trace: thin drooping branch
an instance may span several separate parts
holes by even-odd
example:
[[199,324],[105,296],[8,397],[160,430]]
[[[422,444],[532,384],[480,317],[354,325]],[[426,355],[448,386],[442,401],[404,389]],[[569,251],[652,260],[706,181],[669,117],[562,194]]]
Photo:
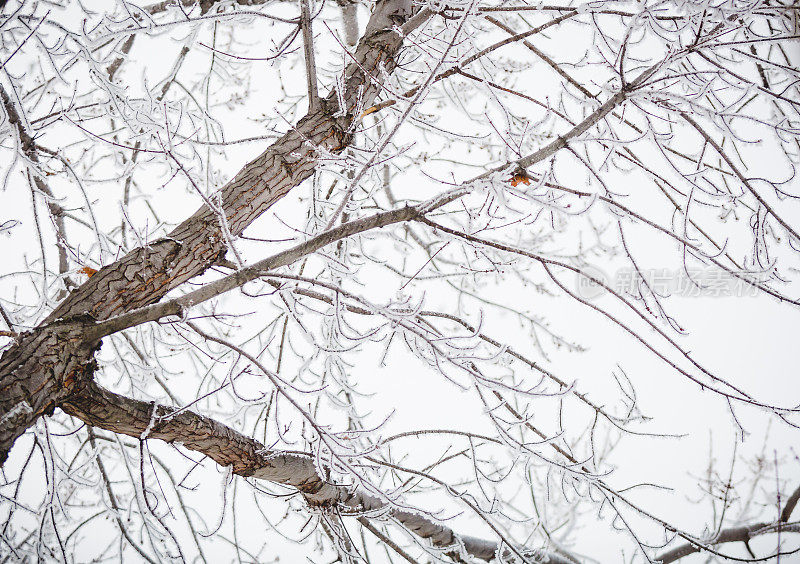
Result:
[[[125,61],[129,54],[133,45],[134,41],[137,36],[135,33],[131,33],[123,43],[119,50],[119,54],[109,66],[106,72],[112,82],[117,72]],[[165,0],[142,8],[143,13],[154,15],[165,11],[171,6],[175,6],[176,3],[172,0]],[[216,4],[216,0],[199,0],[200,14],[205,15]],[[237,0],[237,4],[241,5],[252,6],[265,3],[267,0]],[[180,0],[180,4],[184,7],[192,7],[196,2],[196,0]],[[139,21],[143,18],[137,11],[131,14],[133,20]]]
[[[450,528],[417,513],[360,491],[347,484],[335,484],[322,477],[317,470],[314,456],[310,454],[273,451],[254,439],[250,438],[215,420],[191,411],[137,400],[114,393],[97,385],[94,381],[86,380],[79,385],[69,399],[62,403],[61,408],[67,413],[94,427],[140,439],[158,439],[170,443],[181,443],[184,447],[204,454],[223,467],[230,466],[235,474],[288,486],[299,491],[310,506],[323,509],[336,506],[343,515],[350,515],[366,519],[390,517],[417,536],[427,540],[437,549],[443,550],[456,561],[464,554],[487,561],[492,560],[499,550],[508,551],[496,542],[466,535],[458,535]],[[536,550],[529,553],[540,558],[546,555],[552,563],[563,564],[570,562],[556,554]]]
[[[70,269],[67,254],[66,232],[64,220],[64,210],[56,201],[50,186],[42,178],[40,171],[36,170],[30,170],[30,177],[38,190],[45,198],[49,214],[54,224],[56,233],[59,265],[59,274],[63,275],[67,286],[74,285],[65,273]],[[17,109],[5,89],[0,84],[0,100],[11,124],[15,127],[17,135],[23,154],[35,167],[40,164],[36,144],[27,129]]]
[[87,426],[90,445],[95,450],[94,459],[96,464],[108,498],[108,502],[113,510],[111,513],[123,538],[132,546],[141,557],[150,564],[156,564],[130,535],[120,516],[120,509],[116,497],[112,488],[112,483],[96,445],[96,435],[92,427]]
[[[553,282],[573,298],[603,315],[631,335],[655,355],[678,372],[696,384],[727,399],[768,409],[779,415],[798,412],[800,408],[778,406],[760,402],[739,387],[724,379],[716,376],[701,364],[673,338],[646,316],[625,296],[594,275],[570,264],[508,245],[471,235],[466,232],[449,228],[422,216],[418,220],[437,230],[473,243],[483,245],[501,251],[524,256],[541,264]],[[563,268],[589,280],[606,291],[648,325],[677,352],[714,383],[719,384],[719,388],[704,382],[697,376],[682,368],[627,325],[601,308],[587,301],[568,289],[554,277],[550,267]]]
[[771,205],[762,197],[749,180],[739,169],[728,155],[726,151],[706,132],[704,128],[685,112],[679,112],[680,116],[696,130],[704,139],[708,144],[712,146],[715,150],[731,169],[741,182],[753,196],[767,211],[788,233],[791,237],[800,242],[800,234],[779,215]]

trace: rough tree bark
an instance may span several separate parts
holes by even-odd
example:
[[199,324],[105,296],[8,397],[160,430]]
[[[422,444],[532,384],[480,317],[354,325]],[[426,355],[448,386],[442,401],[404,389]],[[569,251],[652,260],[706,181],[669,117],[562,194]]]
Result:
[[[424,21],[430,12],[418,14],[412,23],[404,0],[379,1],[345,72],[344,92],[333,91],[273,145],[246,166],[220,190],[218,210],[204,205],[165,237],[138,249],[102,268],[71,293],[33,330],[21,332],[0,359],[0,465],[5,462],[15,441],[43,415],[51,415],[57,407],[92,426],[133,437],[159,439],[198,451],[239,475],[276,482],[296,488],[311,506],[336,507],[360,516],[378,510],[443,550],[457,562],[466,554],[489,561],[501,550],[508,556],[523,553],[494,541],[455,534],[451,529],[414,512],[389,505],[386,501],[344,485],[333,484],[320,476],[310,455],[269,451],[264,445],[210,418],[185,410],[138,401],[102,388],[93,380],[97,366],[93,355],[101,346],[96,330],[100,322],[160,301],[167,293],[216,264],[225,262],[228,232],[234,238],[288,192],[312,175],[321,155],[343,151],[352,140],[352,129],[363,108],[371,105],[382,87],[381,79],[394,71],[403,37],[387,25],[406,24],[406,30]],[[535,550],[526,554],[533,558],[546,557],[557,564],[573,560]],[[340,95],[346,105],[340,109]]]
[[[369,105],[379,93],[383,73],[392,73],[403,39],[394,30],[382,28],[362,38],[345,73],[343,92],[331,91],[327,98],[263,153],[244,167],[220,190],[221,210],[213,210],[205,205],[163,238],[139,248],[100,270],[67,296],[37,328],[19,334],[14,345],[0,357],[0,464],[4,463],[15,440],[42,415],[49,414],[76,390],[77,384],[91,379],[94,368],[92,359],[94,343],[87,344],[80,338],[82,331],[98,321],[159,301],[164,295],[222,260],[227,250],[221,222],[223,214],[231,235],[236,238],[254,220],[295,187],[312,175],[322,153],[342,151],[351,141],[351,130],[363,104]],[[371,20],[385,22],[404,4],[395,0],[378,2]],[[339,93],[343,96],[345,107],[339,108]],[[409,17],[401,13],[402,22]]]
[[[413,511],[388,505],[384,500],[347,486],[334,484],[320,476],[312,455],[271,451],[261,443],[234,430],[210,418],[188,411],[127,398],[104,389],[90,380],[84,382],[82,393],[74,394],[60,405],[65,412],[99,428],[139,439],[145,437],[181,444],[186,448],[201,452],[222,466],[230,466],[234,474],[279,483],[297,488],[309,505],[322,509],[337,507],[339,514],[368,515],[372,512],[380,514],[382,518],[391,517],[421,538],[428,539],[434,547],[447,550],[448,556],[457,561],[463,560],[462,551],[473,557],[488,561],[493,559],[499,550],[503,550],[506,558],[512,557],[512,551],[494,541],[463,535],[458,535],[450,528]],[[534,562],[545,556],[551,564],[574,564],[574,561],[557,554],[536,550],[525,552]]]

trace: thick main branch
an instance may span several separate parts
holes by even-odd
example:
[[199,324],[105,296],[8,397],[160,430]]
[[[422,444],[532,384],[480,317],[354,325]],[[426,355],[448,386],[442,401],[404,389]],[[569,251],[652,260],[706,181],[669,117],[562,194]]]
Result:
[[[230,466],[235,474],[285,485],[297,489],[310,505],[320,507],[338,507],[340,512],[366,517],[380,513],[382,518],[391,517],[417,536],[429,540],[434,547],[445,550],[450,557],[459,562],[463,553],[487,561],[492,560],[500,548],[498,542],[464,535],[458,535],[451,529],[416,512],[391,505],[383,500],[352,487],[333,483],[320,476],[312,454],[272,451],[262,444],[213,419],[192,412],[132,399],[107,390],[86,379],[60,407],[67,413],[93,426],[139,439],[146,438],[158,439],[171,443],[181,443],[184,447],[204,454],[222,466]],[[569,564],[569,561],[556,554],[547,554],[550,563]],[[546,556],[542,551],[533,551],[532,558]]]
[[[163,238],[131,252],[117,261],[101,269],[67,297],[35,330],[23,334],[0,358],[0,464],[4,463],[15,440],[42,415],[50,412],[68,396],[79,377],[90,377],[91,352],[71,331],[64,335],[64,326],[55,322],[79,319],[98,321],[158,302],[165,294],[203,272],[222,259],[227,251],[221,223],[225,222],[226,232],[235,237],[293,188],[312,175],[321,155],[339,152],[350,144],[358,105],[371,103],[381,88],[381,78],[394,70],[403,38],[393,30],[373,25],[372,31],[361,40],[345,73],[341,93],[333,92],[263,153],[244,167],[220,190],[218,211],[204,206]],[[407,17],[399,0],[384,0],[377,4],[370,22],[404,21]]]

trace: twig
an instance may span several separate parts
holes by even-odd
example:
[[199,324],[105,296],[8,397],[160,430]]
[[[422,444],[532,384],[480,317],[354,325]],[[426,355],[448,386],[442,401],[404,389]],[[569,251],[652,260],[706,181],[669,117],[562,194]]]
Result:
[[303,37],[305,63],[309,103],[308,102],[309,112],[316,110],[320,104],[320,100],[318,92],[318,81],[315,60],[313,40],[312,22],[310,14],[309,4],[309,0],[299,0],[301,10],[300,25]]

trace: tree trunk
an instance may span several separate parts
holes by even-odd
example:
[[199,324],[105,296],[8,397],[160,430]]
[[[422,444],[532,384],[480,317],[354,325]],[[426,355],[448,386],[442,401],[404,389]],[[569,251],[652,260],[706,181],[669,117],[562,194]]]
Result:
[[[68,296],[37,328],[19,335],[15,342],[0,358],[0,464],[4,463],[16,439],[42,415],[49,414],[69,396],[78,381],[83,385],[92,378],[95,367],[93,352],[98,344],[84,342],[83,331],[94,323],[158,301],[167,293],[221,261],[227,250],[220,214],[204,205],[165,237],[145,247],[135,249],[117,261],[102,268]],[[296,186],[312,175],[322,153],[342,151],[352,140],[352,130],[363,106],[371,104],[380,90],[382,77],[394,71],[402,37],[390,29],[378,29],[361,40],[345,72],[343,93],[344,108],[339,107],[339,94],[334,90],[315,108],[262,154],[242,168],[221,190],[221,209],[231,235],[236,238],[253,221]],[[383,22],[406,18],[399,0],[385,0],[377,5],[370,22]]]

